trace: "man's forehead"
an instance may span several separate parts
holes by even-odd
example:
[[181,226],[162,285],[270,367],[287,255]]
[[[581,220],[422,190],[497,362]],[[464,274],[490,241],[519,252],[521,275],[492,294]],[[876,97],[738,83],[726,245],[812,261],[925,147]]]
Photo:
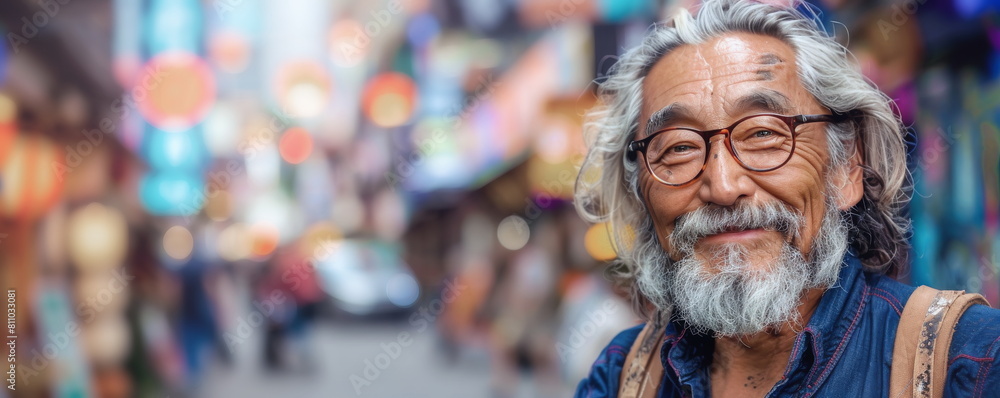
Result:
[[763,35],[737,32],[726,34],[703,43],[680,46],[661,58],[650,70],[646,80],[656,80],[660,77],[665,77],[682,82],[686,79],[698,79],[717,78],[748,71],[757,72],[789,63],[794,60],[795,53],[790,46],[776,38]]
[[785,43],[777,38],[749,33],[730,33],[700,44],[680,46],[659,60],[651,69],[643,84],[643,106],[640,127],[644,128],[647,118],[656,111],[675,103],[691,110],[713,112],[717,110],[727,113],[739,110],[733,109],[702,109],[709,103],[725,108],[739,102],[740,96],[750,94],[754,87],[764,88],[791,97],[792,83],[798,83],[794,65],[794,51]]

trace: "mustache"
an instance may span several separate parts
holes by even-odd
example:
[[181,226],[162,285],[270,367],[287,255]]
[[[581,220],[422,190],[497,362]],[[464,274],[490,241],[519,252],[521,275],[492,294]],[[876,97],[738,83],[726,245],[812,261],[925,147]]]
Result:
[[799,232],[804,222],[804,217],[790,206],[781,202],[774,201],[755,204],[748,201],[740,201],[732,206],[722,206],[711,204],[702,207],[678,217],[675,221],[675,227],[668,237],[671,246],[679,250],[684,251],[692,249],[697,242],[708,236],[724,232],[754,229],[762,229],[776,231],[793,240],[799,239]]

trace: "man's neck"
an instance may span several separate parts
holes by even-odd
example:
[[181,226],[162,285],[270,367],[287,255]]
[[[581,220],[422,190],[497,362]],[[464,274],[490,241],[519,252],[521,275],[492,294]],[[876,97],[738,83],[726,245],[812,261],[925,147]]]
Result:
[[808,322],[819,303],[824,289],[811,289],[804,294],[798,309],[800,321],[792,322],[751,335],[732,337],[719,337],[715,339],[715,345],[710,373],[713,396],[764,396],[782,376],[787,365],[795,339]]

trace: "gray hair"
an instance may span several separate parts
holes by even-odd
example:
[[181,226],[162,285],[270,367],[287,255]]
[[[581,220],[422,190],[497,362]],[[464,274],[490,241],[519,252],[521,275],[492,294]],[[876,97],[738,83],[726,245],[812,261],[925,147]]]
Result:
[[656,268],[649,265],[662,249],[638,188],[638,162],[626,161],[624,148],[636,135],[643,98],[642,87],[644,78],[656,62],[678,46],[702,43],[730,32],[742,32],[765,35],[781,40],[795,51],[798,74],[802,84],[820,103],[835,112],[851,116],[850,122],[827,125],[827,139],[831,170],[846,166],[856,150],[861,150],[864,192],[862,200],[847,212],[851,248],[870,272],[894,275],[907,263],[909,222],[900,213],[909,199],[909,174],[901,122],[892,110],[893,102],[864,77],[846,48],[822,30],[814,14],[810,17],[796,9],[740,0],[706,0],[695,16],[682,9],[671,24],[655,24],[641,44],[625,53],[611,69],[609,76],[597,89],[602,105],[590,112],[585,128],[588,150],[576,183],[575,206],[583,218],[591,222],[609,222],[618,257],[609,271],[617,281],[630,289],[635,309],[644,317],[650,315],[635,282],[638,274]]

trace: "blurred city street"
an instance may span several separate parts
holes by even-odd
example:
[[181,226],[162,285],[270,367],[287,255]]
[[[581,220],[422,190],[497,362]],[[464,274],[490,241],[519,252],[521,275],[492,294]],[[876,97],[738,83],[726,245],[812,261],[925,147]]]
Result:
[[[442,356],[434,333],[416,334],[412,345],[406,348],[370,385],[361,388],[358,395],[350,380],[350,375],[364,376],[365,360],[371,360],[382,351],[380,344],[395,341],[397,334],[408,326],[405,321],[382,321],[375,323],[354,323],[320,322],[310,337],[313,341],[311,352],[317,361],[315,370],[308,373],[293,372],[267,373],[260,360],[259,343],[240,346],[233,370],[217,364],[207,371],[206,382],[197,395],[203,397],[235,397],[258,398],[285,396],[309,398],[330,397],[383,397],[387,398],[420,397],[487,397],[490,385],[488,356],[483,355],[451,364]],[[568,389],[558,396],[570,396],[573,390]]]
[[[408,320],[417,311],[372,319],[324,314],[308,333],[307,342],[298,342],[307,348],[308,359],[297,358],[296,365],[277,371],[268,368],[265,359],[264,327],[252,327],[237,344],[232,344],[232,361],[223,361],[219,356],[213,356],[202,377],[203,383],[192,395],[196,397],[243,397],[248,398],[286,396],[309,398],[344,397],[400,398],[411,397],[491,397],[491,356],[484,344],[476,344],[456,353],[442,348],[445,343],[433,327],[420,328],[425,324]],[[539,397],[532,376],[528,371],[518,383],[513,397]],[[554,387],[550,397],[571,396],[576,380],[560,383]],[[252,315],[255,309],[246,290],[235,294],[245,298],[235,313]],[[411,343],[395,347],[401,333],[408,333]],[[382,370],[379,356],[384,353],[391,356],[387,366]],[[227,332],[239,334],[236,327]]]
[[[573,195],[576,184],[596,181],[601,170],[580,171],[588,147],[587,118],[605,107],[595,91],[623,52],[639,43],[650,26],[701,3],[697,0],[72,0],[2,0],[0,8],[0,228],[0,285],[17,305],[8,322],[17,334],[17,397],[387,397],[566,397],[589,371],[598,354],[618,332],[640,322],[628,300],[628,286],[616,286],[608,275],[615,268],[616,244],[634,244],[632,229],[614,231],[608,220],[581,218]],[[988,0],[920,0],[914,10],[899,6],[915,0],[813,0],[796,3],[855,54],[864,74],[890,98],[905,125],[915,194],[906,214],[912,218],[913,265],[902,278],[916,284],[981,293],[994,304],[1000,301],[1000,3]]]

